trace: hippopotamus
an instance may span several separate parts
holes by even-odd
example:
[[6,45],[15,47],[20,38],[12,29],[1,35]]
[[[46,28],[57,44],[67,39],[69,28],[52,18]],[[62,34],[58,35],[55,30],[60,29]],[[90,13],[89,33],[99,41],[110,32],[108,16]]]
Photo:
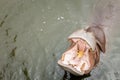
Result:
[[73,74],[79,76],[77,75],[82,75],[90,73],[91,70],[96,67],[99,62],[100,56],[100,52],[101,52],[105,53],[106,47],[105,49],[106,43],[106,39],[105,34],[103,30],[100,26],[89,26],[89,27],[85,29],[81,29],[74,32],[68,37],[68,42],[69,40],[71,44],[67,50],[68,51],[65,51],[62,55],[61,59],[59,61],[58,59],[58,64],[65,70]]

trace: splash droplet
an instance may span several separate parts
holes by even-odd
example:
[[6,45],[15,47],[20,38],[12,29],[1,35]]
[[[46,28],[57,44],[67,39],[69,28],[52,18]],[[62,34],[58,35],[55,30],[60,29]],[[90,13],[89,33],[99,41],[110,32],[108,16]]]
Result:
[[40,30],[41,31],[43,31],[42,27]]
[[46,21],[43,21],[43,24],[46,24]]

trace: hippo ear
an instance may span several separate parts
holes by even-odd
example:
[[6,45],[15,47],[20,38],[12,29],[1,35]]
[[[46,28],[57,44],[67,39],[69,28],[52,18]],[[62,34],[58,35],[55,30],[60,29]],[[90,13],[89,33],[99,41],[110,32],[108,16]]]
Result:
[[92,32],[94,35],[97,41],[98,46],[99,46],[101,51],[104,53],[105,53],[106,48],[105,50],[106,41],[105,34],[103,30],[103,29],[98,26],[91,26],[93,27],[89,27],[85,30],[88,32]]

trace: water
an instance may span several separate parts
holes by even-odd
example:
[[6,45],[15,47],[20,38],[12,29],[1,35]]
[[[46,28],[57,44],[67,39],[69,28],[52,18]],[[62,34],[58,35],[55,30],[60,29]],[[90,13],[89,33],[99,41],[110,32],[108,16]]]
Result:
[[[94,9],[95,4],[99,4],[99,0],[45,0],[10,0],[12,1],[6,0],[0,0],[0,80],[62,80],[64,74],[64,70],[60,68],[57,64],[57,60],[60,58],[62,53],[66,50],[69,45],[67,38],[71,33],[78,29],[86,27],[89,23],[91,21],[95,19],[92,14],[92,12]],[[89,77],[85,79],[89,80],[119,80],[120,78],[120,72],[119,61],[120,61],[119,57],[120,57],[119,51],[120,43],[119,28],[120,22],[119,24],[120,18],[119,19],[120,10],[119,12],[120,6],[119,0],[111,1],[113,2],[109,3],[109,0],[105,0],[99,5],[103,5],[106,3],[112,4],[113,9],[112,18],[109,19],[109,18],[110,14],[107,19],[102,22],[106,27],[105,29],[107,37],[107,44],[108,42],[106,54],[102,54],[100,63],[97,68],[90,73],[93,74]]]

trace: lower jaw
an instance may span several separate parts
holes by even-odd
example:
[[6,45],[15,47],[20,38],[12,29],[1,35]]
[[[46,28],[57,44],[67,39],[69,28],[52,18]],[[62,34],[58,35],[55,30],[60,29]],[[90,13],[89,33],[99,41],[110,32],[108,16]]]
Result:
[[61,61],[62,65],[63,63],[62,67],[64,67],[68,66],[76,71],[81,73],[85,73],[85,71],[89,70],[90,66],[90,64],[88,62],[82,61],[75,63],[77,64],[71,64],[73,63],[69,62],[66,64],[65,65],[64,61]]
[[63,64],[59,59],[58,63],[63,69],[77,76],[82,75],[84,75],[85,72],[81,71],[79,71],[73,67],[69,65]]

